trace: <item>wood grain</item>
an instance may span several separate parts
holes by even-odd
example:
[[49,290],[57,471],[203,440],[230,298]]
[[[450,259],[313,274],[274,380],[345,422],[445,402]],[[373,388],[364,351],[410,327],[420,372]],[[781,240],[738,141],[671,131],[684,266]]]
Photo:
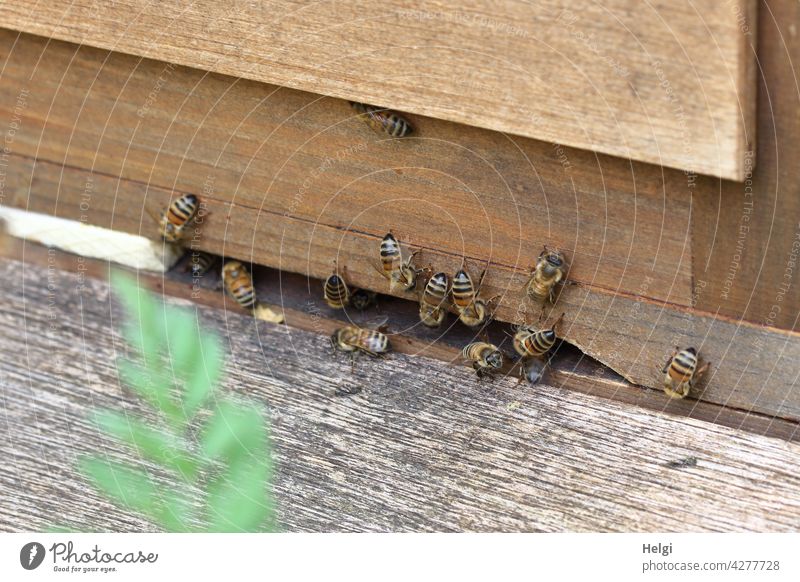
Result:
[[[211,202],[230,204],[233,221],[240,211],[258,214],[240,236],[274,226],[274,217],[381,237],[391,228],[403,241],[453,254],[527,270],[545,243],[566,249],[572,258],[571,280],[594,286],[641,294],[643,278],[653,278],[645,295],[686,306],[691,300],[690,197],[683,175],[640,164],[635,168],[624,161],[430,119],[415,118],[422,131],[415,140],[382,140],[357,119],[345,102],[116,54],[1,32],[0,114],[13,117],[19,92],[27,91],[10,152],[139,182],[136,198],[119,197],[115,189],[92,188],[91,180],[82,186],[80,199],[66,186],[44,195],[53,197],[53,207],[106,204],[122,215],[129,206],[143,219],[134,232],[156,234],[155,225],[143,211],[140,199],[152,210],[159,210],[165,199],[150,192],[165,189],[192,192]],[[256,254],[274,254],[261,247]]]
[[[321,280],[310,280],[306,277],[255,265],[253,276],[258,297],[263,302],[280,307],[290,327],[328,336],[345,323],[373,327],[390,314],[390,329],[394,335],[393,350],[413,356],[421,355],[458,366],[461,348],[474,338],[473,332],[461,325],[448,325],[438,331],[419,325],[416,303],[381,294],[377,298],[377,305],[361,313],[352,309],[338,310],[330,309],[320,298]],[[555,347],[551,361],[545,374],[545,383],[563,389],[572,390],[648,410],[697,419],[757,434],[788,440],[800,440],[798,423],[780,418],[697,400],[677,400],[665,398],[661,389],[647,389],[631,384],[614,372],[567,343],[561,342]],[[212,271],[196,280],[187,269],[190,256],[186,256],[184,261],[166,274],[139,272],[138,277],[142,284],[160,293],[216,309],[237,310],[229,299],[220,292],[220,275]],[[26,268],[57,268],[79,277],[106,278],[109,264],[24,241],[15,240],[6,246],[5,256],[10,260],[24,261]],[[494,321],[487,328],[488,337],[503,349],[508,349],[507,325]],[[519,369],[507,365],[503,371],[515,377]]]
[[643,161],[738,180],[744,179],[744,153],[753,141],[755,94],[755,0],[703,0],[641,3],[634,0],[607,0],[601,4],[587,0],[546,0],[538,3],[465,1],[455,4],[400,0],[363,0],[349,3],[282,0],[266,4],[238,2],[233,6],[207,0],[193,2],[129,0],[115,2],[58,0],[34,6],[21,0],[6,0],[0,7],[0,18],[7,28],[347,99],[354,100]]
[[[550,316],[566,313],[562,334],[565,339],[635,384],[659,388],[661,381],[660,369],[676,345],[697,347],[704,358],[714,363],[711,372],[696,390],[695,397],[723,405],[783,418],[800,419],[800,394],[795,363],[800,357],[800,334],[719,317],[638,296],[611,293],[578,284],[565,286]],[[265,221],[264,214],[245,207],[218,203],[208,199],[208,216],[203,222],[200,236],[192,243],[195,248],[295,272],[321,280],[331,273],[334,258],[347,268],[349,281],[355,286],[388,292],[386,282],[371,266],[377,259],[380,236],[342,230],[273,214]],[[9,190],[16,192],[13,204],[102,226],[137,232],[145,224],[152,229],[142,211],[144,191],[140,184],[45,163],[19,159],[16,164],[18,181],[8,183]],[[495,317],[504,321],[537,321],[540,310],[523,297],[527,272],[492,262],[485,281],[486,296],[500,295]],[[454,273],[461,265],[461,255],[442,253],[439,248],[422,247],[421,262]],[[93,194],[91,206],[82,211],[79,203],[89,179],[94,192],[114,192],[114,198]],[[149,186],[148,199],[165,206],[173,192]],[[475,260],[469,264],[477,272],[483,264]],[[641,284],[644,291],[653,281],[647,278]],[[413,294],[405,294],[405,298],[414,300]],[[28,196],[28,186],[36,195]]]
[[796,28],[800,13],[799,4],[786,0],[768,0],[763,2],[760,16],[758,146],[754,152],[757,163],[748,170],[744,184],[702,178],[697,186],[704,195],[695,197],[692,220],[693,272],[695,281],[700,285],[695,304],[702,309],[788,329],[800,330],[800,299],[797,260],[800,255],[800,181],[795,170],[800,162],[800,95],[797,76],[800,46]]
[[[800,480],[797,476],[800,446],[690,419],[682,419],[543,385],[532,391],[504,378],[479,387],[469,369],[449,367],[430,359],[397,354],[382,362],[360,361],[353,374],[346,360],[332,360],[324,348],[325,336],[251,320],[235,312],[195,307],[207,326],[224,334],[231,354],[225,389],[263,402],[269,413],[278,472],[275,485],[281,527],[287,531],[795,531],[800,523]],[[141,406],[119,382],[114,362],[122,347],[117,330],[121,318],[104,282],[13,262],[2,262],[0,276],[10,283],[1,290],[0,323],[7,332],[0,360],[6,420],[0,442],[5,468],[0,474],[0,528],[4,531],[40,530],[53,523],[88,523],[93,530],[146,531],[153,528],[134,516],[111,507],[83,483],[73,469],[76,455],[110,445],[87,422],[89,411],[103,406],[140,412]],[[695,467],[672,469],[666,464],[689,457],[698,459]],[[23,357],[10,357],[25,345]]]

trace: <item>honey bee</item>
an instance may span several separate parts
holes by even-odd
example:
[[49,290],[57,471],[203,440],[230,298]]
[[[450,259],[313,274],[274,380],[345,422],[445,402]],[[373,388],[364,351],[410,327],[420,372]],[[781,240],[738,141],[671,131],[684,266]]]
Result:
[[184,238],[184,230],[194,219],[199,209],[199,202],[197,197],[192,194],[185,194],[174,201],[170,204],[166,211],[159,216],[152,215],[158,222],[161,237],[167,242],[173,243],[178,242]]
[[331,307],[335,309],[342,309],[350,303],[350,293],[347,285],[343,277],[335,269],[334,273],[327,278],[324,284],[323,294],[325,302]]
[[355,111],[359,113],[359,117],[367,123],[374,131],[387,134],[392,137],[403,137],[412,133],[412,127],[405,119],[393,111],[365,104],[354,102],[349,103]]
[[193,251],[191,255],[189,267],[191,271],[193,278],[197,278],[204,275],[212,268],[213,268],[217,261],[217,257],[208,253],[197,251]]
[[546,355],[555,343],[557,338],[556,329],[563,319],[564,313],[556,320],[550,329],[539,329],[530,325],[522,325],[518,327],[513,337],[513,345],[515,350],[520,356],[527,357],[541,357]]
[[527,294],[532,300],[542,303],[548,302],[555,303],[555,286],[564,279],[567,268],[566,261],[563,253],[556,251],[549,251],[546,246],[538,258],[537,263],[531,274],[530,278],[526,286]]
[[667,362],[662,371],[664,375],[664,390],[666,394],[672,398],[685,398],[693,387],[695,382],[706,372],[710,365],[708,362],[698,369],[699,362],[696,349],[692,347],[682,350],[676,347],[675,351]]
[[418,274],[422,271],[416,269],[411,265],[414,257],[419,251],[413,252],[405,263],[403,262],[402,255],[402,251],[400,245],[390,231],[382,240],[380,247],[381,264],[382,268],[378,270],[390,282],[390,291],[394,292],[398,287],[402,290],[406,291],[410,291],[416,288]]
[[229,261],[224,264],[222,271],[222,278],[224,287],[228,294],[242,307],[248,309],[255,309],[257,305],[257,299],[251,276],[243,264],[238,261]]
[[534,385],[540,382],[543,378],[547,363],[544,359],[536,357],[523,357],[520,364],[520,382],[524,379]]
[[355,289],[350,296],[350,305],[360,311],[364,311],[372,305],[376,303],[376,293],[365,289]]
[[497,347],[492,344],[485,342],[480,341],[471,343],[464,347],[461,353],[462,358],[471,363],[479,378],[496,373],[503,366],[503,354]]
[[446,313],[444,306],[447,299],[449,283],[447,275],[441,272],[433,275],[427,282],[420,300],[420,319],[423,324],[429,327],[439,327],[445,319]]
[[337,329],[330,338],[332,349],[355,354],[358,350],[374,357],[379,357],[391,351],[391,347],[387,335],[380,331],[365,329],[353,326],[348,326]]
[[489,318],[488,307],[488,303],[492,302],[496,297],[486,301],[478,297],[485,273],[485,270],[481,275],[477,288],[473,284],[472,280],[469,274],[463,268],[454,275],[452,286],[452,296],[455,309],[458,314],[460,321],[468,327],[477,327],[487,322]]

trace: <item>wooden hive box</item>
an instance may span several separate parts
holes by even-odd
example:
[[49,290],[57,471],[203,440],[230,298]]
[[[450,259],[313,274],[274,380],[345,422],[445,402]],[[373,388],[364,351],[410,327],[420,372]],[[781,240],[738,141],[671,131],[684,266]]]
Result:
[[[790,421],[800,419],[800,391],[796,391],[800,298],[794,282],[798,229],[797,128],[800,119],[790,63],[800,55],[796,38],[785,30],[799,9],[790,1],[674,2],[641,9],[633,0],[536,4],[468,2],[432,10],[416,2],[361,2],[310,9],[302,2],[272,2],[269,14],[251,2],[226,9],[213,2],[86,2],[51,2],[32,12],[26,2],[10,0],[0,5],[1,110],[10,123],[2,156],[2,203],[156,238],[158,228],[149,216],[185,192],[199,196],[209,211],[195,248],[317,278],[328,276],[334,259],[346,267],[353,285],[387,293],[385,281],[373,268],[382,236],[391,229],[423,265],[453,272],[464,262],[473,273],[487,268],[485,295],[500,295],[496,318],[506,322],[534,321],[539,311],[523,295],[528,273],[544,244],[564,250],[570,263],[568,279],[550,317],[565,312],[564,338],[635,384],[659,389],[661,367],[675,345],[694,345],[713,366],[694,398]],[[358,120],[347,99],[402,110],[415,129],[411,136],[393,140],[375,133]]]

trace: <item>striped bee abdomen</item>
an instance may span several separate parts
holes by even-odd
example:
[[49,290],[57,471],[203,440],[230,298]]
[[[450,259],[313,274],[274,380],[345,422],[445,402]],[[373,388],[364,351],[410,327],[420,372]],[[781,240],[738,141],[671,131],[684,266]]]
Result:
[[238,304],[245,308],[250,309],[256,306],[257,300],[255,291],[250,274],[244,266],[239,261],[228,261],[223,268],[223,283],[228,294],[236,300]]
[[697,367],[697,356],[693,349],[689,348],[681,351],[672,359],[668,370],[668,374],[671,379],[678,382],[684,382],[691,379]]
[[404,137],[412,132],[412,127],[403,117],[392,111],[361,103],[351,102],[353,109],[359,113],[361,118],[375,131],[385,133],[392,137]]
[[401,250],[398,242],[392,234],[388,233],[382,240],[380,248],[380,253],[383,272],[387,277],[391,277],[394,272],[400,268],[402,261]]
[[361,330],[359,335],[358,346],[361,349],[365,351],[377,354],[382,354],[388,352],[390,348],[388,337],[386,334],[372,330]]
[[192,194],[186,194],[173,202],[169,207],[167,213],[167,218],[169,222],[177,226],[182,226],[193,218],[198,209],[198,200],[196,196]]
[[515,334],[513,340],[514,349],[519,354],[523,356],[540,356],[545,354],[554,346],[556,339],[556,333],[554,329],[544,330],[536,330],[526,327],[521,327]]
[[461,312],[468,308],[474,302],[475,296],[475,288],[471,279],[468,273],[462,269],[457,272],[453,278],[452,291],[453,302],[457,310]]
[[445,273],[440,272],[432,276],[428,281],[423,292],[422,301],[428,306],[436,308],[440,307],[446,298],[448,289],[448,279]]
[[344,308],[349,302],[349,291],[343,278],[335,273],[326,279],[324,286],[324,299],[329,306],[336,309]]
[[207,253],[201,252],[192,252],[190,263],[191,272],[194,277],[199,277],[207,273],[213,266],[216,261],[216,257]]

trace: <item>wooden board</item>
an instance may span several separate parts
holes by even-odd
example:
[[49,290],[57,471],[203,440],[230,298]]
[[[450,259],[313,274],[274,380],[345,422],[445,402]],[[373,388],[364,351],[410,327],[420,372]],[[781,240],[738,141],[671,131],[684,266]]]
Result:
[[206,0],[192,2],[129,0],[118,2],[56,0],[33,8],[23,0],[6,0],[0,7],[0,22],[12,29],[382,106],[735,180],[744,179],[744,153],[754,141],[756,1],[683,0],[642,5],[636,0],[548,0],[538,3],[465,1],[454,4],[398,0],[321,3],[285,0],[264,4],[238,3],[234,6]]
[[[360,361],[353,374],[346,359],[332,360],[324,348],[325,336],[253,320],[233,312],[197,307],[203,322],[225,335],[231,354],[225,388],[261,401],[269,412],[278,471],[275,485],[281,528],[286,531],[795,531],[800,525],[800,445],[754,435],[692,419],[683,419],[545,385],[531,389],[503,379],[479,387],[469,369],[446,366],[430,359],[397,354],[383,362]],[[6,467],[0,473],[0,528],[4,531],[40,530],[54,523],[86,522],[96,530],[144,531],[152,526],[111,506],[84,485],[73,469],[77,455],[110,446],[86,421],[90,411],[101,406],[140,411],[142,406],[119,384],[114,362],[122,346],[116,329],[121,319],[104,282],[59,271],[3,261],[0,324],[8,331],[0,360],[5,419],[0,447]],[[694,467],[670,468],[666,464],[688,458],[697,459]],[[27,346],[22,357],[12,357],[20,345]]]
[[[382,294],[378,294],[376,305],[361,313],[353,309],[337,310],[329,308],[320,298],[321,281],[268,268],[256,266],[253,273],[257,295],[261,301],[280,309],[290,327],[328,336],[344,324],[375,326],[390,314],[390,330],[394,337],[393,348],[400,353],[431,358],[453,365],[460,365],[459,355],[462,347],[474,337],[469,329],[459,325],[446,325],[442,330],[432,330],[418,324],[418,315],[415,303]],[[545,383],[560,388],[577,391],[643,409],[697,419],[753,433],[794,441],[800,440],[797,422],[698,400],[676,400],[665,398],[661,389],[648,389],[631,384],[611,370],[565,342],[560,342],[553,350],[551,361],[545,373]],[[189,300],[196,304],[235,312],[239,309],[220,290],[220,276],[213,270],[197,280],[188,270],[189,255],[167,274],[139,272],[140,283],[169,297]],[[5,258],[24,262],[27,268],[56,268],[78,277],[106,278],[109,264],[23,241],[13,240],[5,248]],[[510,350],[507,326],[499,322],[494,322],[487,327],[488,337],[504,350]],[[516,377],[518,369],[506,364],[502,373]]]
[[[383,140],[358,120],[345,102],[135,58],[6,32],[0,34],[0,114],[13,118],[19,93],[26,90],[22,121],[9,148],[12,153],[93,171],[93,175],[120,176],[138,183],[136,199],[96,185],[87,177],[78,197],[71,187],[36,195],[52,196],[54,210],[91,215],[101,203],[115,210],[120,229],[129,209],[142,217],[134,232],[155,236],[157,230],[142,204],[157,212],[166,201],[150,191],[172,190],[195,193],[210,203],[232,203],[231,219],[242,223],[238,212],[249,212],[252,222],[226,234],[251,248],[254,233],[288,217],[314,231],[316,227],[381,237],[391,228],[405,243],[527,271],[545,243],[565,249],[572,259],[571,279],[582,284],[689,305],[691,298],[690,196],[683,175],[582,152],[431,119],[416,119],[422,127],[419,141]],[[253,248],[257,261],[272,265],[274,249]],[[306,267],[287,260],[285,268],[303,272]],[[289,251],[305,257],[307,246]]]
[[797,259],[800,254],[800,182],[796,169],[800,164],[800,100],[798,96],[797,64],[800,60],[800,42],[796,30],[800,9],[797,3],[786,0],[766,0],[759,21],[759,98],[757,163],[748,170],[746,182],[740,184],[703,178],[698,183],[698,195],[694,199],[692,223],[693,273],[699,292],[694,300],[698,308],[756,322],[800,331],[800,300]]
[[[662,375],[658,372],[676,345],[694,345],[714,367],[697,389],[695,396],[706,401],[783,418],[800,419],[800,393],[795,362],[800,361],[800,334],[723,318],[636,296],[610,293],[577,283],[565,287],[550,316],[566,313],[562,334],[565,339],[634,383],[658,388]],[[257,210],[208,200],[208,214],[195,247],[320,279],[330,274],[334,257],[347,267],[350,284],[387,292],[385,281],[370,265],[376,262],[380,236],[340,229],[273,214],[268,221]],[[99,225],[138,233],[141,228],[153,229],[142,210],[144,189],[139,183],[46,163],[17,158],[15,180],[7,182],[9,190],[17,193],[11,203]],[[503,321],[536,320],[540,311],[522,296],[527,272],[492,262],[485,284],[486,296],[501,295],[496,316]],[[453,273],[459,268],[462,256],[423,246],[421,260]],[[151,186],[146,190],[149,200],[165,206],[172,192]],[[82,210],[79,203],[90,180],[94,194],[90,206]],[[101,196],[102,192],[113,192],[114,196]],[[28,186],[36,194],[28,197]],[[476,272],[481,263],[474,261]]]

